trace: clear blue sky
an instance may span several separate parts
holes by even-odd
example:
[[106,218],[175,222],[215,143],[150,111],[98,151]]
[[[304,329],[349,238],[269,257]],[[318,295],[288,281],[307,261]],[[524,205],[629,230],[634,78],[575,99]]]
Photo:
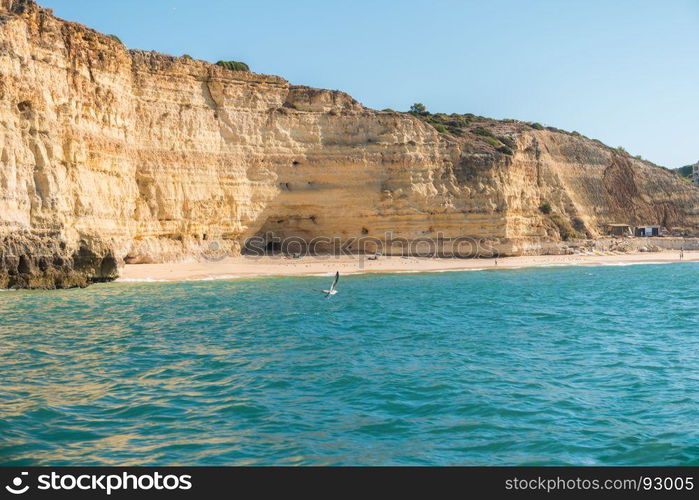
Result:
[[473,113],[498,118],[518,118],[577,131],[671,168],[699,161],[699,0],[606,0],[392,1],[268,0],[264,1],[186,0],[38,0],[63,18],[80,22],[103,32],[116,34],[130,47],[210,60],[229,59],[247,62],[253,71],[281,75],[292,83],[344,90],[369,107],[405,110],[416,100],[425,103],[431,112]]

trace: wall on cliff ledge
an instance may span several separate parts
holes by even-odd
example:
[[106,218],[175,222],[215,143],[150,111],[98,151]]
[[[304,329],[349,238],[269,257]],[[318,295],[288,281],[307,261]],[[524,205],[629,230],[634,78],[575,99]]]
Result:
[[[411,115],[366,109],[345,93],[294,86],[279,77],[232,71],[200,61],[126,49],[120,42],[78,24],[62,21],[29,0],[0,0],[0,286],[71,286],[114,277],[120,262],[155,262],[205,258],[212,249],[217,255],[240,253],[247,238],[256,235],[341,238],[364,237],[406,239],[434,238],[444,242],[463,237],[487,240],[487,247],[506,254],[535,253],[573,229],[577,235],[597,236],[605,222],[649,223],[689,227],[699,227],[699,191],[663,169],[620,154],[588,139],[498,121],[496,133],[509,136],[517,144],[513,155],[504,154],[468,135],[464,138],[442,133]],[[544,201],[552,204],[553,214],[543,214],[539,208]]]

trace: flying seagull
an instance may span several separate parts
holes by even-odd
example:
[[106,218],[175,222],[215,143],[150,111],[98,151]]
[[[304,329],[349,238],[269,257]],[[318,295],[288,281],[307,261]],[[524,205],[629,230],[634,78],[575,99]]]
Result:
[[330,299],[329,298],[339,292],[335,289],[339,279],[339,272],[340,271],[336,272],[335,278],[329,290],[325,290],[321,291],[325,294],[326,294],[326,298]]

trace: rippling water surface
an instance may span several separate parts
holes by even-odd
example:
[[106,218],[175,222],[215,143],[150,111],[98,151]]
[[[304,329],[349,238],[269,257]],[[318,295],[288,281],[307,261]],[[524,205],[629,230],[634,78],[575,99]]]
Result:
[[330,278],[276,278],[239,281],[98,285],[82,290],[40,292],[0,291],[0,464],[163,464],[699,464],[699,264],[586,268],[582,267],[399,275],[366,275],[341,278],[339,295],[328,301],[318,292]]

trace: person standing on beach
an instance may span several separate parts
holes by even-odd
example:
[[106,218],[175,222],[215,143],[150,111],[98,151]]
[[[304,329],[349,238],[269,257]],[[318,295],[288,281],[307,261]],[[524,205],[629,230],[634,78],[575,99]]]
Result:
[[680,260],[683,260],[684,254],[683,246],[682,248],[681,246],[680,253]]

